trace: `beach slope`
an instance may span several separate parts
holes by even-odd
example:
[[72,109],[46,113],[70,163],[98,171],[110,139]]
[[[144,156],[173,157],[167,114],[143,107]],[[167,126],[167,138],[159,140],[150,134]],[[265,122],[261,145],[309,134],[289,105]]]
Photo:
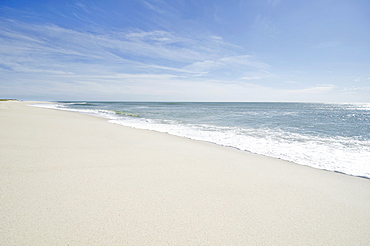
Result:
[[145,130],[134,129],[109,123],[104,119],[76,113],[28,106],[26,102],[0,102],[0,245],[370,245],[370,180],[316,169],[212,144]]

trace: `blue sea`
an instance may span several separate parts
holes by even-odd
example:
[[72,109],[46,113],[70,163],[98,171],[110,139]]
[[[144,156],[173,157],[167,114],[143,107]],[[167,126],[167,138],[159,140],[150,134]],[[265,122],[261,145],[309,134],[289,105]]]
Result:
[[232,147],[245,151],[290,161],[299,164],[321,169],[344,173],[350,175],[370,178],[370,103],[345,103],[341,104],[333,103],[235,103],[146,102],[57,102],[49,107],[65,110],[74,111],[106,118],[112,123],[137,128],[163,132],[192,139],[211,142],[219,145]]

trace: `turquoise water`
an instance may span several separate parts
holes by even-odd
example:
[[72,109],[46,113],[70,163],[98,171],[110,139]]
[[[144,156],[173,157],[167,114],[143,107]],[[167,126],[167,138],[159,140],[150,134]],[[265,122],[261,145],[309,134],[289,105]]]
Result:
[[57,102],[52,107],[105,117],[112,123],[143,129],[147,129],[214,143],[237,148],[241,150],[278,158],[317,168],[370,178],[370,104],[339,104],[307,103],[200,103],[136,102]]

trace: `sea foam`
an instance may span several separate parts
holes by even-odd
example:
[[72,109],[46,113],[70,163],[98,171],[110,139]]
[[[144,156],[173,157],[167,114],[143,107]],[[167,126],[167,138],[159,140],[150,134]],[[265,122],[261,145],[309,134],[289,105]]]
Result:
[[370,178],[370,108],[369,104],[315,104],[249,103],[170,103],[88,102],[63,102],[65,103],[48,104],[40,106],[78,112],[106,118],[112,123],[137,128],[157,131],[187,138],[215,143],[219,145],[233,147],[241,150],[272,157],[278,158],[313,167],[358,176]]

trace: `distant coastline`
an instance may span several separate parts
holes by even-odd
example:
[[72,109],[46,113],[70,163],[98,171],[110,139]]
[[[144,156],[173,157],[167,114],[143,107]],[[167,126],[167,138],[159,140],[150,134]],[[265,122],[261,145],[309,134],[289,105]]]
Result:
[[17,99],[0,99],[0,101],[20,101]]

